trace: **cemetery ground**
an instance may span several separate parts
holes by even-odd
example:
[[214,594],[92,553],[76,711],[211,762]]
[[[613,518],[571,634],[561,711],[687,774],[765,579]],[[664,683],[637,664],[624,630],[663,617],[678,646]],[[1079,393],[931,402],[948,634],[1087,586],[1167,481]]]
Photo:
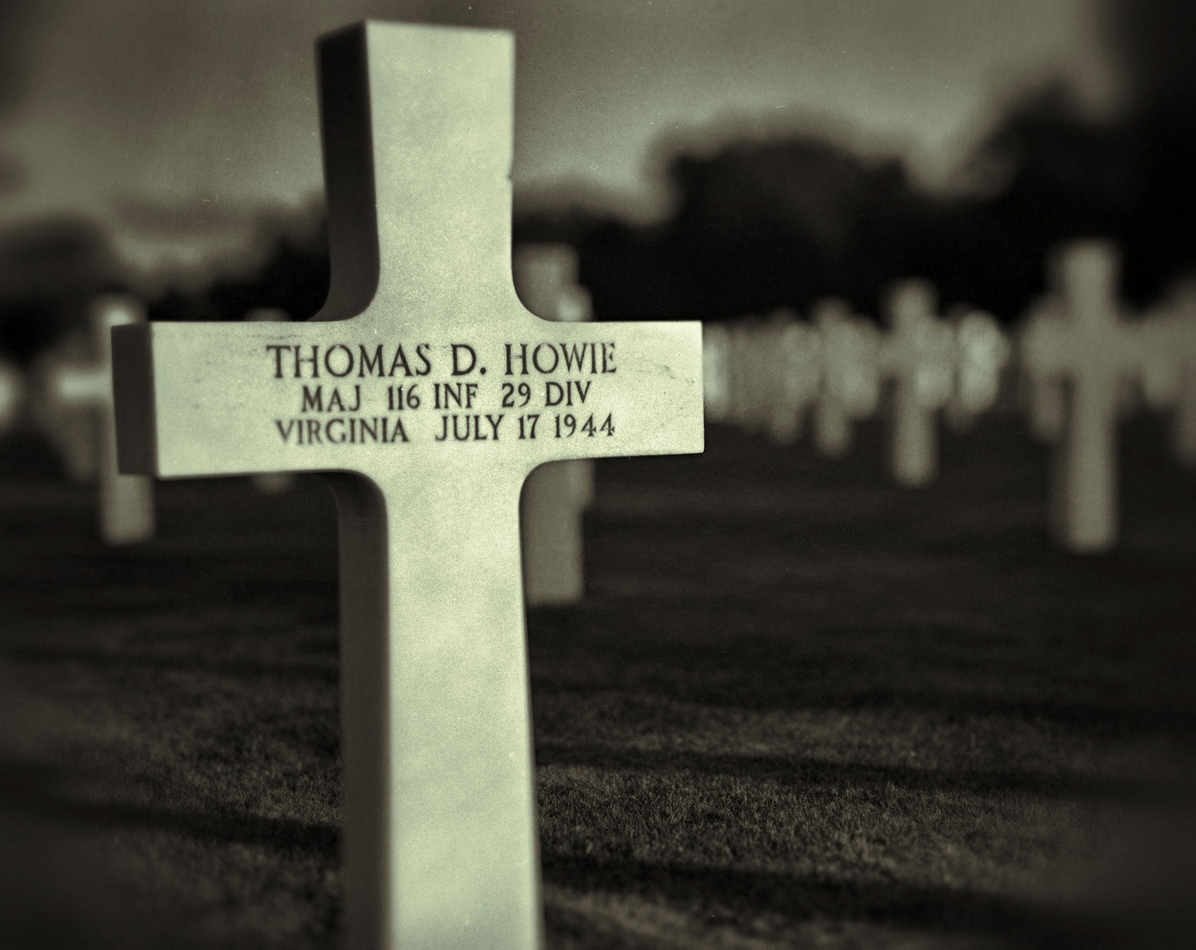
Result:
[[[587,600],[577,607],[531,610],[528,622],[548,947],[1181,947],[1196,933],[1196,475],[1173,465],[1159,420],[1141,419],[1122,428],[1122,542],[1112,554],[1083,558],[1054,549],[1047,535],[1046,450],[1028,440],[1021,417],[990,416],[971,435],[945,438],[941,481],[916,493],[888,486],[879,421],[862,425],[854,454],[839,463],[712,426],[705,456],[599,461],[596,504],[586,517]],[[31,436],[12,436],[0,455],[0,946],[338,947],[340,910],[336,525],[331,493],[309,475],[290,494],[259,496],[245,478],[159,484],[157,541],[107,549],[96,538],[90,492],[63,482],[49,453]]]

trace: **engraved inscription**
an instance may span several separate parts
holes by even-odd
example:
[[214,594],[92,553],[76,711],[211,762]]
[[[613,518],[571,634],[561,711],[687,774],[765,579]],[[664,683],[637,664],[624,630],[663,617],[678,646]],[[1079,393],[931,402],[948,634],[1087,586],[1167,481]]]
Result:
[[[350,341],[308,345],[266,344],[263,353],[263,374],[294,387],[294,416],[272,420],[279,439],[286,446],[369,445],[402,446],[414,443],[440,444],[615,437],[614,413],[603,407],[603,378],[617,373],[615,342],[607,340],[575,343],[506,341],[494,353],[469,340],[435,344],[425,341],[366,344]],[[487,364],[499,366],[502,378],[486,381]]]

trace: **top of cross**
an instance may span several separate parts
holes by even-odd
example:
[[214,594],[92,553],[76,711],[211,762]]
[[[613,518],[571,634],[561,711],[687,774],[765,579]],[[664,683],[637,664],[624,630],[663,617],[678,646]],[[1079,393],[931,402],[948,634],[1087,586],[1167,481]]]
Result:
[[1064,302],[1069,318],[1085,324],[1099,325],[1114,324],[1118,321],[1117,292],[1119,262],[1116,250],[1110,243],[1102,241],[1086,241],[1073,244],[1056,252],[1050,263],[1051,281]]
[[895,285],[890,292],[885,314],[897,335],[921,331],[922,327],[935,319],[936,295],[934,289],[928,282],[919,280],[904,280]]
[[928,282],[920,280],[908,280],[897,283],[890,292],[885,313],[893,328],[882,344],[881,361],[886,373],[894,378],[914,385],[918,399],[928,407],[941,407],[949,397],[954,360],[954,339],[951,327],[936,316],[936,293]]
[[1138,336],[1129,322],[1123,320],[1117,297],[1118,255],[1115,247],[1106,241],[1073,242],[1057,251],[1051,259],[1049,269],[1053,292],[1032,309],[1027,321],[1021,344],[1023,366],[1033,375],[1062,375],[1091,378],[1096,386],[1116,375],[1140,371],[1142,362]]
[[320,63],[321,111],[332,264],[331,291],[318,319],[341,319],[361,314],[366,320],[381,316],[394,331],[449,297],[460,308],[481,297],[491,309],[497,297],[516,304],[510,273],[510,174],[512,161],[513,37],[504,32],[366,22],[322,39]]

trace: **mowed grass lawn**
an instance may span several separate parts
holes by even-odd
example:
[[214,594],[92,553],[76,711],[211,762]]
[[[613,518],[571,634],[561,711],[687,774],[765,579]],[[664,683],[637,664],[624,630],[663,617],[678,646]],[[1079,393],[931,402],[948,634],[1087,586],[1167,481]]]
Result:
[[[577,607],[531,611],[528,624],[549,947],[1181,947],[1196,944],[1196,756],[1196,475],[1173,465],[1158,422],[1137,421],[1123,431],[1123,542],[1115,554],[1082,558],[1056,551],[1046,539],[1045,452],[1027,440],[1020,419],[997,418],[945,443],[942,481],[919,493],[890,488],[883,470],[880,424],[864,427],[854,456],[838,463],[712,427],[706,456],[600,463],[597,502],[587,520],[588,601]],[[331,947],[340,946],[339,788],[335,519],[331,496],[314,476],[285,496],[259,497],[243,479],[161,485],[158,539],[146,546],[108,551],[95,540],[88,492],[58,481],[54,463],[32,438],[0,442],[0,947]]]

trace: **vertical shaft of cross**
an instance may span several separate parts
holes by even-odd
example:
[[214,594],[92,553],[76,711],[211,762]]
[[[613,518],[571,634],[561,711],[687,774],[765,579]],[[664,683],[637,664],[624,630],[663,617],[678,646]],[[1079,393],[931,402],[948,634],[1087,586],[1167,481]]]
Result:
[[344,890],[343,928],[348,946],[368,950],[385,948],[394,924],[395,909],[391,905],[393,878],[387,845],[395,813],[390,800],[391,730],[378,724],[389,722],[390,693],[389,676],[391,646],[389,606],[389,559],[386,501],[375,482],[354,474],[331,474],[324,477],[332,489],[338,509],[340,719],[341,731],[342,847]]
[[1067,414],[1066,399],[1063,383],[1058,380],[1032,379],[1023,379],[1031,435],[1038,441],[1049,444],[1058,441],[1065,427]]
[[99,525],[101,536],[109,544],[131,543],[152,538],[154,527],[153,482],[144,476],[122,474],[119,469],[116,448],[116,424],[113,402],[111,330],[115,327],[144,322],[144,313],[140,303],[126,296],[104,295],[92,302],[90,317],[93,357],[87,365],[60,364],[50,371],[48,398],[57,406],[52,412],[86,413],[94,430],[97,453],[96,468],[99,496]]
[[894,380],[890,450],[891,471],[897,483],[911,487],[925,486],[936,477],[938,468],[938,432],[937,411],[949,399],[951,374],[950,360],[951,332],[934,317],[935,298],[933,288],[924,281],[902,281],[891,290],[887,311],[893,330],[886,340],[887,370]]
[[341,543],[346,900],[348,932],[357,947],[533,948],[539,936],[537,847],[523,612],[519,575],[518,494],[524,470],[456,465],[399,512],[397,499],[411,493],[402,478],[380,479],[377,487],[351,475],[333,477],[340,515]]
[[891,336],[886,339],[892,357],[889,369],[894,379],[891,408],[892,416],[889,440],[890,464],[893,476],[899,484],[914,486],[925,484],[934,477],[933,463],[937,456],[937,425],[934,416],[923,409],[918,392],[918,356],[913,351],[916,344],[913,339],[925,321],[928,302],[924,285],[907,282],[896,286],[891,292],[886,309],[891,326]]
[[878,392],[877,342],[873,330],[857,322],[844,301],[837,299],[825,299],[816,305],[813,317],[820,341],[821,393],[814,407],[813,429],[814,443],[820,453],[836,459],[847,454],[852,446],[854,420],[869,415],[875,408]]
[[1128,359],[1119,349],[1116,303],[1117,257],[1111,246],[1093,241],[1072,246],[1057,257],[1055,280],[1078,334],[1071,344],[1080,359],[1069,374],[1071,384],[1066,387],[1066,427],[1052,463],[1052,497],[1054,528],[1061,541],[1076,550],[1093,551],[1109,547],[1117,536],[1118,512],[1117,458],[1118,452],[1117,413],[1120,384]]
[[1060,540],[1076,550],[1100,550],[1110,545],[1116,537],[1118,521],[1117,459],[1118,445],[1116,420],[1118,396],[1117,387],[1088,376],[1078,376],[1065,391],[1067,424],[1051,462],[1053,527]]
[[101,529],[104,539],[110,543],[126,543],[144,540],[153,536],[154,524],[153,487],[151,480],[142,476],[124,475],[119,471],[116,447],[116,425],[111,393],[111,371],[112,359],[111,328],[133,322],[141,315],[132,311],[126,301],[106,298],[98,302],[92,314],[94,337],[99,363],[104,369],[107,390],[104,397],[95,403],[99,414],[100,476],[99,480]]

